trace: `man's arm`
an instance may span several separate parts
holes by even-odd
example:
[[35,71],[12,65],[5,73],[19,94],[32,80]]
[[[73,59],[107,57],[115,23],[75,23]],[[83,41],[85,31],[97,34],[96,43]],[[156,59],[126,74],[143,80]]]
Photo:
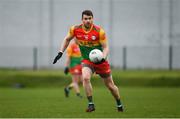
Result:
[[59,50],[60,52],[64,52],[68,46],[70,42],[74,37],[74,27],[76,26],[72,26],[69,31],[68,34],[63,41],[63,42]]
[[63,41],[63,42],[59,50],[59,52],[62,52],[63,53],[66,49],[68,46],[70,42],[73,38],[75,36],[72,36],[68,34]]
[[103,49],[103,53],[104,59],[106,59],[109,53],[109,47],[107,42],[102,42],[104,43],[101,43]]
[[69,44],[72,39],[73,39],[74,35],[73,33],[74,27],[71,27],[71,28],[68,34],[64,39],[62,44],[59,50],[58,54],[55,58],[53,62],[54,65],[62,56],[64,51],[65,51]]
[[105,31],[102,29],[100,29],[100,44],[101,44],[103,49],[103,53],[104,59],[106,59],[109,53],[109,50],[108,41],[106,37]]

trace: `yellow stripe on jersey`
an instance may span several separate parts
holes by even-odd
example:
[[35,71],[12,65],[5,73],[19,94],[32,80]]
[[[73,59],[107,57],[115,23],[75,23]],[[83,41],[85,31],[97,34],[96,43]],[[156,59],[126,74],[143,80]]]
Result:
[[74,36],[74,30],[75,26],[71,26],[69,32],[68,31],[68,36],[72,36],[70,37]]
[[67,49],[67,56],[69,56],[70,57],[72,53],[72,50],[69,46]]
[[101,36],[99,37],[100,39],[99,38],[100,43],[108,42],[107,41],[106,35],[105,32],[101,27],[99,35]]
[[71,47],[70,45],[67,49],[67,56],[72,57],[81,57],[81,53],[80,52],[76,53],[78,52],[73,52],[72,48]]

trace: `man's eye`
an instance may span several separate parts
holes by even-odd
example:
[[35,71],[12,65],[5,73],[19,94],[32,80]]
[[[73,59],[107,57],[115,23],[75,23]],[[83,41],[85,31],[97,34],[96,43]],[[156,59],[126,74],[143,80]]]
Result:
[[91,20],[91,18],[83,18],[86,20]]

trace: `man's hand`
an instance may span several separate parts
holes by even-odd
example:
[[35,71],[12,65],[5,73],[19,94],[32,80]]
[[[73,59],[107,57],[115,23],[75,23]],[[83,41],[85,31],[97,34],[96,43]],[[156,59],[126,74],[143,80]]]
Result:
[[65,73],[67,75],[69,72],[69,68],[67,67],[65,67],[64,71],[64,75]]
[[105,62],[105,58],[101,58],[103,59],[99,62],[95,63],[96,64],[100,64],[104,62]]
[[59,52],[57,56],[55,58],[53,62],[54,65],[61,57],[62,57],[63,53],[64,52]]

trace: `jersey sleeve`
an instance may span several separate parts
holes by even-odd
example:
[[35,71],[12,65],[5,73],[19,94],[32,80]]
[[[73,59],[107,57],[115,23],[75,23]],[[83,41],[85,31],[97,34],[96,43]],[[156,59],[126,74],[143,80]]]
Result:
[[101,28],[100,31],[100,41],[101,45],[102,43],[106,43],[107,41],[106,35],[104,30]]
[[71,57],[70,56],[72,55],[72,49],[70,44],[67,49],[67,56]]
[[68,32],[68,36],[72,36],[70,37],[74,36],[74,30],[75,26],[71,26]]

